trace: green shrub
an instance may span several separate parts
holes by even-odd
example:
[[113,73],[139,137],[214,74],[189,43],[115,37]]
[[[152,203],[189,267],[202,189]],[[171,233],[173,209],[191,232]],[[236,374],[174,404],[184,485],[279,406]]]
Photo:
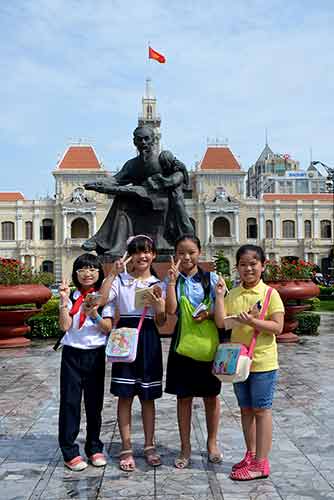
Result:
[[58,337],[60,332],[59,327],[58,316],[48,316],[41,314],[28,319],[27,323],[31,328],[31,332],[29,333],[29,337],[44,338],[53,338]]
[[58,316],[59,312],[59,298],[55,297],[52,297],[48,302],[44,304],[41,310],[41,314],[45,316]]
[[319,298],[317,297],[313,297],[315,298],[306,299],[303,301],[305,304],[309,304],[311,306],[309,310],[315,310],[319,309],[321,302]]
[[233,281],[231,277],[227,276],[224,277],[224,278],[226,285],[229,291],[230,290],[231,290],[233,286]]
[[310,312],[303,312],[296,315],[296,318],[299,322],[296,332],[299,335],[318,335],[318,328],[320,324],[320,315]]
[[218,252],[213,258],[213,260],[216,272],[221,274],[223,277],[231,275],[230,274],[230,267],[228,259],[224,256],[224,250],[220,249],[222,250],[218,250]]
[[319,286],[320,290],[320,299],[322,296],[326,296],[327,297],[332,295],[332,293],[334,298],[334,286],[329,286],[329,287],[321,285]]

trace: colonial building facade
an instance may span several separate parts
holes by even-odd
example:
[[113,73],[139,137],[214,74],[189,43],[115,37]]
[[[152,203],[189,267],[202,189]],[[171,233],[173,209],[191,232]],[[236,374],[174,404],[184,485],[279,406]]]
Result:
[[[202,257],[206,260],[212,259],[219,249],[223,249],[233,271],[236,251],[240,245],[248,242],[262,245],[268,258],[278,259],[285,256],[294,256],[316,263],[327,273],[330,266],[328,257],[333,247],[333,194],[323,193],[265,193],[259,198],[247,195],[247,172],[243,171],[228,145],[209,145],[195,171],[191,173],[192,195],[185,200],[187,210],[195,226],[203,247]],[[68,147],[52,173],[55,180],[54,198],[42,200],[27,200],[21,192],[0,193],[0,257],[17,258],[37,268],[54,273],[56,282],[63,276],[69,277],[74,259],[82,252],[81,245],[83,241],[94,234],[103,221],[112,201],[108,196],[83,189],[85,183],[95,181],[112,174],[105,170],[92,145],[74,144]],[[160,118],[156,111],[156,99],[148,81],[142,103],[143,108],[138,124],[148,124],[154,128],[156,137],[156,147],[159,152],[160,140]],[[293,169],[299,170],[296,162]]]

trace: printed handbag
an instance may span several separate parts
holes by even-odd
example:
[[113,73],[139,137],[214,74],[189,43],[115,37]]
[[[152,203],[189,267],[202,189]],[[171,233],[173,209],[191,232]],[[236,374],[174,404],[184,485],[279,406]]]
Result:
[[[213,361],[219,341],[218,331],[213,320],[205,320],[200,323],[194,322],[192,315],[195,310],[195,308],[183,294],[183,284],[181,281],[181,295],[179,303],[179,324],[178,339],[176,345],[176,352],[182,355],[198,361]],[[210,299],[206,298],[203,302],[207,305],[209,310],[210,304]]]
[[[223,343],[218,346],[213,365],[212,372],[221,382],[230,382],[234,383],[243,382],[248,378],[250,371],[252,362],[252,358],[256,343],[256,339],[260,332],[255,330],[249,347],[243,344],[233,343]],[[267,291],[262,309],[258,319],[263,320],[268,308],[271,294],[273,289],[269,287]]]
[[123,327],[111,330],[106,347],[106,356],[107,362],[112,363],[118,362],[131,363],[136,359],[139,335],[147,311],[147,307],[145,307],[142,314],[137,328]]

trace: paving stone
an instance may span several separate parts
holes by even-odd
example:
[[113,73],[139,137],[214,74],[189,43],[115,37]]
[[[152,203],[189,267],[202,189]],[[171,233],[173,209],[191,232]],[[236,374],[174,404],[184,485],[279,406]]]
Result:
[[[194,399],[192,430],[192,466],[184,470],[176,470],[172,464],[179,451],[179,438],[177,425],[175,396],[165,394],[157,403],[156,441],[163,462],[161,467],[153,469],[147,465],[143,456],[143,435],[140,404],[136,399],[133,408],[133,447],[137,467],[134,473],[124,473],[118,469],[118,456],[120,449],[120,438],[117,426],[116,409],[117,399],[109,394],[110,370],[108,366],[105,393],[102,433],[109,464],[104,468],[89,467],[81,473],[74,473],[64,467],[57,439],[58,422],[60,353],[52,352],[52,342],[44,341],[33,342],[32,346],[22,349],[0,350],[0,500],[61,500],[77,498],[81,500],[119,500],[126,498],[137,500],[319,500],[334,499],[334,364],[334,333],[332,328],[334,314],[327,315],[319,337],[304,338],[299,345],[279,345],[279,353],[281,369],[276,399],[274,403],[273,448],[271,456],[271,477],[265,480],[246,482],[234,482],[229,479],[230,467],[243,456],[244,450],[243,437],[240,428],[240,416],[232,385],[225,384],[221,393],[222,411],[220,442],[224,457],[223,463],[218,465],[209,464],[207,460],[205,416],[201,399]],[[83,414],[78,441],[83,454],[86,419]],[[163,343],[164,358],[168,354],[169,341],[165,339]]]

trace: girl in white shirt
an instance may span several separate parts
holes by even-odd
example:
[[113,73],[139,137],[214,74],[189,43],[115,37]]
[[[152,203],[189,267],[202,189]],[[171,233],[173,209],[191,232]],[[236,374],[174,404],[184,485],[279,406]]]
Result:
[[[137,394],[141,403],[145,438],[144,455],[148,465],[157,466],[161,463],[160,458],[156,451],[154,440],[155,412],[154,400],[162,396],[162,378],[163,372],[161,343],[156,325],[160,326],[165,320],[165,303],[163,298],[160,280],[153,273],[151,265],[156,256],[156,249],[153,241],[149,236],[139,235],[128,239],[127,253],[131,258],[131,273],[123,272],[118,275],[116,279],[111,274],[112,283],[109,296],[109,301],[114,301],[118,308],[120,317],[117,327],[137,327],[144,308],[135,308],[135,296],[137,288],[148,288],[145,298],[145,303],[147,310],[143,324],[139,334],[137,356],[133,363],[113,363],[112,368],[111,393],[118,396],[118,420],[122,442],[122,448],[119,465],[121,469],[127,472],[135,470],[135,464],[131,441],[131,411],[133,399]],[[114,274],[120,269],[119,262],[114,265]]]
[[76,472],[85,469],[88,464],[79,453],[79,447],[76,441],[80,428],[80,417],[82,394],[84,397],[87,425],[85,452],[90,463],[95,466],[104,466],[107,462],[103,452],[103,444],[100,439],[104,390],[105,366],[105,347],[108,334],[112,327],[112,309],[110,304],[106,304],[100,313],[97,294],[104,278],[103,267],[95,255],[85,253],[77,258],[73,265],[72,280],[76,287],[75,292],[71,293],[67,280],[63,280],[60,289],[60,312],[59,321],[61,330],[66,332],[60,342],[63,346],[62,353],[60,381],[59,438],[59,443],[64,459],[64,465]]

